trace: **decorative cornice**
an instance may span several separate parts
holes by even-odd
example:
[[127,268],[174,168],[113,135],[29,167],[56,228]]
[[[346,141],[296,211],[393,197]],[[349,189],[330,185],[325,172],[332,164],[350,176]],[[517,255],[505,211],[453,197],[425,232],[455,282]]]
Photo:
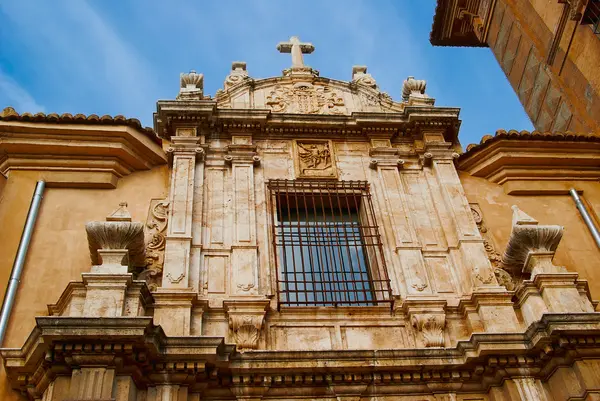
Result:
[[67,374],[82,363],[101,360],[116,369],[116,373],[126,370],[138,386],[156,385],[167,378],[171,383],[189,385],[189,392],[200,391],[208,384],[215,388],[228,388],[233,384],[252,388],[256,386],[285,389],[287,396],[324,384],[350,386],[368,384],[370,394],[378,395],[387,388],[400,389],[409,384],[412,392],[417,385],[424,392],[431,391],[430,385],[435,384],[436,391],[449,391],[459,385],[467,385],[471,390],[485,391],[514,374],[545,378],[553,372],[557,365],[569,362],[562,357],[569,354],[571,363],[577,358],[600,355],[600,313],[575,313],[571,314],[546,314],[523,333],[503,333],[475,334],[467,341],[462,341],[452,348],[407,349],[307,351],[256,351],[240,354],[231,346],[225,345],[223,338],[205,337],[166,337],[161,328],[153,325],[151,317],[123,318],[95,318],[39,317],[35,328],[21,349],[1,349],[9,381],[14,388],[29,393],[31,398],[40,397],[51,380],[60,372]]
[[160,145],[161,141],[151,132],[145,131],[138,127],[133,129],[125,119],[103,117],[96,120],[90,117],[81,119],[55,115],[32,117],[6,114],[6,108],[0,120],[0,173],[9,176],[11,171],[20,170],[38,171],[48,186],[78,188],[115,188],[119,178],[140,170],[148,170],[158,165],[166,164],[166,156]]
[[88,115],[64,113],[60,115],[56,113],[47,114],[39,112],[34,115],[28,112],[20,114],[11,107],[6,107],[0,114],[0,121],[15,121],[41,123],[60,124],[108,125],[128,126],[135,129],[152,140],[152,141],[161,146],[162,141],[154,132],[152,128],[148,127],[143,127],[140,121],[134,118],[127,118],[122,115],[111,116],[107,115],[99,116],[95,114]]
[[477,177],[485,178],[491,182],[502,184],[510,181],[537,180],[597,180],[600,176],[600,168],[597,161],[600,156],[600,135],[593,134],[566,132],[544,133],[536,131],[508,131],[498,130],[495,136],[487,135],[483,137],[479,145],[469,145],[466,152],[457,159],[457,168]]

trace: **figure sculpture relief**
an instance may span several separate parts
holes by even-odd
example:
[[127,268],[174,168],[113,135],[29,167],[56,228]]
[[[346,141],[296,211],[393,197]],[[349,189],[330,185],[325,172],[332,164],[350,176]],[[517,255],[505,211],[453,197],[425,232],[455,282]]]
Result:
[[310,141],[295,141],[295,147],[296,151],[295,156],[299,177],[336,177],[336,175],[332,150],[331,142],[327,140],[312,140]]

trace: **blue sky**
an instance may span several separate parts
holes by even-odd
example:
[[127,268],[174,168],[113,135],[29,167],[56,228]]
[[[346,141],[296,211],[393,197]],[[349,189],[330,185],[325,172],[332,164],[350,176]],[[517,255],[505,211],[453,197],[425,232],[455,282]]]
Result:
[[462,123],[460,138],[463,145],[478,141],[484,135],[499,129],[532,129],[532,125],[490,50],[469,48],[443,48],[430,46],[429,37],[436,0],[350,0],[290,1],[264,0],[228,1],[166,0],[98,1],[74,0],[0,0],[0,109],[11,104],[18,111],[124,115],[140,119],[144,125],[151,125],[156,99],[174,99],[178,91],[179,73],[194,69],[205,74],[205,92],[212,95],[221,87],[233,61],[247,61],[250,76],[258,78],[280,75],[291,63],[290,55],[277,53],[276,44],[295,35],[316,45],[315,53],[305,56],[305,63],[318,69],[322,76],[350,81],[352,65],[366,65],[382,89],[399,101],[403,79],[410,75],[427,80],[427,93],[436,99],[436,105],[460,107]]

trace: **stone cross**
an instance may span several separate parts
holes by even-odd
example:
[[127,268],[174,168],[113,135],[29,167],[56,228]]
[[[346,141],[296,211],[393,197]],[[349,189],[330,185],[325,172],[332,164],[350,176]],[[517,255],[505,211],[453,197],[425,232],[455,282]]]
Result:
[[309,54],[313,52],[315,48],[311,43],[301,43],[298,37],[292,36],[288,42],[280,42],[277,46],[277,50],[282,53],[292,53],[292,68],[299,68],[304,67],[303,57],[302,53]]

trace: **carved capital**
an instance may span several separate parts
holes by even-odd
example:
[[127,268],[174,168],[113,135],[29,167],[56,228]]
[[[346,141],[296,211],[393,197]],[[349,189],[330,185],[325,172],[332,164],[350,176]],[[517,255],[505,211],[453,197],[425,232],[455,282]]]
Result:
[[445,345],[444,331],[445,327],[445,314],[438,313],[436,314],[413,314],[411,321],[413,326],[422,336],[425,347],[444,347]]
[[526,273],[531,273],[550,272],[552,265],[545,262],[540,265],[538,270],[536,267],[540,258],[530,258],[536,255],[544,255],[552,257],[563,235],[563,227],[556,225],[539,225],[537,221],[526,214],[515,205],[512,205],[513,215],[512,229],[505,252],[502,258],[502,264],[505,268],[514,270],[518,269]]

